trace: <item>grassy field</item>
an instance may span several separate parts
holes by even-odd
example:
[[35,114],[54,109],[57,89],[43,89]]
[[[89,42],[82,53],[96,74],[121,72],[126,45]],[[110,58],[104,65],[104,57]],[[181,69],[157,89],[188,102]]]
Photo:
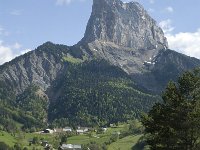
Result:
[[131,149],[137,142],[141,136],[142,135],[137,135],[135,136],[128,136],[124,138],[120,139],[116,142],[112,143],[108,148],[108,150],[131,150]]
[[29,145],[29,140],[32,139],[34,138],[32,137],[38,137],[38,139],[44,139],[48,141],[48,140],[51,142],[54,142],[52,141],[57,139],[51,135],[43,135],[31,133],[17,133],[13,134],[2,131],[0,131],[0,141],[5,143],[11,147],[13,147],[17,142],[19,145],[23,145],[21,146],[26,147],[31,150],[35,147],[36,148],[39,150],[43,150],[43,147],[39,144],[38,144],[32,145],[34,144]]
[[[60,138],[58,134],[47,134],[27,133],[23,133],[23,132],[12,134],[2,131],[0,131],[0,141],[2,141],[4,142],[11,147],[13,147],[15,143],[18,143],[24,147],[26,147],[31,150],[35,147],[36,148],[40,150],[41,149],[43,149],[41,145],[39,144],[29,144],[29,140],[35,138],[33,137],[37,137],[39,140],[43,140],[47,141],[56,148],[59,146]],[[127,129],[127,125],[123,125],[125,124],[115,127],[109,128],[108,129],[105,133],[99,134],[94,133],[96,132],[90,132],[89,134],[79,135],[73,136],[68,138],[67,141],[68,144],[87,144],[91,142],[95,142],[99,144],[102,144],[109,141],[112,135],[118,132],[122,132]],[[108,150],[131,150],[131,148],[138,140],[141,136],[142,135],[138,135],[134,136],[128,136],[121,139],[119,139],[115,142],[108,145]]]
[[13,146],[17,141],[12,135],[6,132],[2,131],[0,131],[0,141],[2,141],[6,143],[8,145]]

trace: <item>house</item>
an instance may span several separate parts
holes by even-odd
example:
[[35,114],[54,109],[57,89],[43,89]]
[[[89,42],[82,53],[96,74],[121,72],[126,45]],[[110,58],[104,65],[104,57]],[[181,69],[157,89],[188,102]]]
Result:
[[76,129],[77,134],[81,134],[85,133],[89,131],[89,128],[85,127],[78,127],[77,131]]
[[82,149],[81,145],[65,144],[61,144],[63,145],[59,147],[61,148],[59,149],[64,150],[81,150]]
[[62,129],[64,130],[62,131],[67,132],[72,132],[72,128],[68,127],[66,127]]
[[53,134],[54,131],[50,129],[46,129],[41,132],[43,133],[48,133]]
[[114,124],[110,124],[110,127],[114,127]]
[[84,132],[84,130],[82,129],[77,129],[76,132],[78,134],[83,134]]
[[107,128],[104,127],[100,129],[104,130],[102,131],[105,132],[107,131]]

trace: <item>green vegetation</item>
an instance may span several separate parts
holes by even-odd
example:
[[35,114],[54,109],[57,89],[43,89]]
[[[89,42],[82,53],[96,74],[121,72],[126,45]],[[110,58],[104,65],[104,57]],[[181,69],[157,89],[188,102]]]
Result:
[[89,62],[85,62],[78,65],[69,64],[66,73],[60,80],[55,83],[53,90],[55,94],[60,92],[60,95],[54,99],[54,102],[50,103],[49,110],[49,118],[56,126],[55,122],[59,122],[59,119],[65,120],[66,124],[73,126],[77,125],[86,126],[98,126],[107,125],[111,123],[124,122],[131,119],[138,118],[143,111],[147,111],[154,103],[154,102],[159,100],[159,97],[146,94],[137,88],[137,86],[126,73],[117,67],[111,65],[107,62],[103,60],[94,60]]
[[14,146],[14,145],[17,141],[13,136],[13,135],[8,133],[4,131],[0,131],[0,141],[2,141],[6,144],[10,146]]
[[0,142],[0,150],[9,150],[10,148],[6,143],[2,142]]
[[63,59],[65,61],[76,64],[83,62],[84,61],[78,58],[75,58],[71,56],[64,56]]
[[28,129],[32,129],[32,131],[35,131],[35,128],[38,128],[45,127],[47,123],[47,116],[48,100],[46,94],[36,86],[31,86],[25,90],[22,94],[18,95],[16,99],[16,103],[19,109],[23,111],[24,111],[25,114],[29,114],[28,115],[33,117],[36,121],[37,122],[26,122],[23,127],[23,128]]
[[[8,83],[0,80],[0,150],[20,149],[43,149],[41,141],[48,141],[54,148],[58,148],[61,143],[80,144],[83,146],[83,150],[89,148],[92,150],[113,150],[117,149],[124,150],[165,149],[170,150],[174,149],[181,150],[195,150],[200,149],[200,93],[200,71],[196,70],[193,72],[186,72],[179,78],[178,83],[170,82],[162,97],[163,101],[161,102],[160,96],[153,95],[149,94],[133,82],[132,78],[119,68],[110,64],[104,60],[96,60],[88,61],[80,52],[76,58],[73,50],[67,55],[68,47],[62,46],[58,49],[51,43],[46,43],[44,46],[38,47],[37,51],[42,51],[47,49],[53,55],[55,55],[55,59],[63,59],[62,63],[65,64],[67,69],[52,84],[48,92],[52,92],[49,100],[46,94],[38,87],[32,84],[21,93],[16,96],[13,89],[15,83]],[[74,128],[79,125],[93,127],[95,130],[83,135],[75,135],[75,132],[68,134],[39,134],[35,132],[48,127],[63,127],[70,126]],[[177,74],[181,72],[172,65],[168,64],[165,69],[164,75],[158,74],[161,85],[168,81],[162,78],[168,76],[165,73],[171,70]],[[148,114],[142,116],[142,123],[135,119],[140,117],[142,112],[148,112]],[[105,132],[101,127],[108,126],[113,123],[115,127],[111,127]],[[177,78],[171,74],[172,79]],[[121,122],[124,124],[117,125]],[[145,129],[145,136],[143,133]]]
[[[142,133],[138,134],[131,134],[129,126],[131,125],[129,124],[123,124],[116,126],[108,128],[109,129],[105,132],[100,134],[94,133],[96,132],[89,133],[85,135],[81,135],[73,136],[68,138],[68,143],[77,144],[81,144],[86,147],[88,147],[93,150],[99,149],[100,150],[118,150],[119,148],[122,150],[131,150],[134,145],[135,145],[142,135]],[[135,130],[139,130],[137,129],[135,128]],[[117,134],[120,133],[120,135]],[[142,126],[138,127],[139,128]]]
[[[0,81],[0,129],[11,133],[19,131],[32,132],[45,128],[49,125],[52,127],[61,127],[70,126],[74,127],[78,125],[85,126],[95,127],[107,125],[111,123],[124,122],[140,117],[141,112],[147,112],[154,103],[160,100],[159,96],[148,94],[137,86],[133,81],[131,77],[118,67],[114,66],[103,60],[97,60],[97,59],[89,61],[83,53],[83,51],[76,47],[69,48],[69,47],[62,45],[56,45],[50,42],[47,42],[35,50],[35,55],[45,52],[45,55],[52,56],[55,62],[63,63],[63,71],[54,81],[46,92],[46,94],[38,87],[33,84],[26,88],[23,92],[16,95],[15,93],[18,82],[12,82]],[[14,65],[16,62],[22,58],[18,57],[10,63]],[[25,60],[29,60],[30,54],[26,54],[23,56]],[[0,71],[5,69],[8,65],[7,63],[1,67],[0,65]],[[43,63],[47,70],[49,66]]]
[[131,150],[131,149],[138,141],[141,136],[142,135],[132,135],[125,137],[121,139],[120,139],[117,141],[111,144],[108,148],[108,150],[119,150],[117,149],[124,150]]
[[58,79],[53,82],[50,91],[52,96],[49,102],[45,93],[38,87],[34,85],[31,85],[18,95],[15,95],[11,84],[3,82],[0,83],[0,129],[10,132],[15,132],[22,129],[24,131],[29,132],[33,132],[47,127],[47,122],[50,123],[51,127],[60,127],[71,126],[73,127],[77,125],[94,127],[98,126],[109,125],[110,123],[125,122],[139,117],[142,111],[147,112],[152,105],[157,101],[159,101],[159,96],[153,96],[142,91],[124,71],[117,67],[110,64],[104,60],[96,60],[81,62],[84,57],[80,58],[74,58],[74,56],[62,54],[65,48],[67,52],[67,47],[60,47],[60,52],[57,53],[57,50],[54,50],[54,45],[50,43],[46,43],[44,46],[38,47],[37,51],[41,51],[45,48],[57,57],[60,55],[66,60],[62,63],[66,63],[67,69],[63,75]]
[[146,115],[144,115],[142,122],[145,127],[147,142],[150,146],[151,149],[170,150],[195,150],[200,149],[200,98],[200,70],[195,70],[192,72],[187,72],[182,75],[179,79],[177,84],[172,82],[169,83],[162,97],[163,99],[163,103],[158,103],[154,105],[150,112]]
[[2,130],[10,132],[16,132],[21,129],[33,132],[46,126],[47,116],[47,109],[48,103],[47,98],[43,94],[39,88],[33,85],[28,88],[21,94],[17,96],[13,96],[11,100],[9,96],[7,98],[3,99],[0,98],[0,118],[1,116],[0,123],[0,130]]
[[[118,146],[123,150],[122,146],[127,150],[131,150],[131,147],[134,146],[137,141],[141,135],[141,134],[130,135],[120,137],[117,133],[123,134],[124,132],[128,133],[129,131],[129,124],[120,124],[120,125],[108,128],[107,131],[103,132],[99,134],[97,132],[91,131],[85,134],[81,135],[75,135],[67,136],[67,134],[56,133],[52,134],[48,134],[28,133],[20,132],[13,134],[14,133],[9,133],[2,131],[0,133],[0,141],[7,145],[7,146],[11,148],[15,146],[19,146],[22,150],[25,146],[28,150],[32,150],[33,148],[38,149],[43,149],[43,147],[40,142],[45,141],[46,141],[50,144],[55,148],[57,149],[58,148],[60,144],[64,143],[73,144],[80,144],[83,146],[83,150],[85,148],[91,147],[89,148],[96,150],[102,150],[113,149],[117,146]],[[93,148],[98,147],[98,149]]]

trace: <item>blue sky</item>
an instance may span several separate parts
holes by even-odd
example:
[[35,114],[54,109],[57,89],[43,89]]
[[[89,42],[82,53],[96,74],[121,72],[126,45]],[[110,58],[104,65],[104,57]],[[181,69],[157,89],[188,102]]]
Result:
[[[34,49],[38,46],[47,41],[51,41],[55,43],[68,45],[72,45],[76,43],[83,37],[87,22],[91,12],[92,4],[92,0],[27,0],[0,0],[0,64],[10,60],[15,57],[28,51]],[[200,15],[199,17],[200,4],[200,0],[135,0],[142,4],[149,13],[163,29],[168,39],[170,48],[178,51],[182,53],[200,58]],[[130,0],[123,0],[124,2],[128,2]]]

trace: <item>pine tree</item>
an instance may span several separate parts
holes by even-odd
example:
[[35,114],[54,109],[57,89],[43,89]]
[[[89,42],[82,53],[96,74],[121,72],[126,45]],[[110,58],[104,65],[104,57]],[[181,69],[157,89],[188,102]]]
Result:
[[187,72],[182,75],[179,79],[177,84],[173,82],[169,82],[165,92],[164,91],[162,98],[164,103],[156,103],[147,115],[142,116],[142,122],[145,127],[146,134],[147,138],[147,142],[150,146],[152,150],[194,150],[199,149],[200,127],[200,74],[199,70],[196,70],[192,72]]

